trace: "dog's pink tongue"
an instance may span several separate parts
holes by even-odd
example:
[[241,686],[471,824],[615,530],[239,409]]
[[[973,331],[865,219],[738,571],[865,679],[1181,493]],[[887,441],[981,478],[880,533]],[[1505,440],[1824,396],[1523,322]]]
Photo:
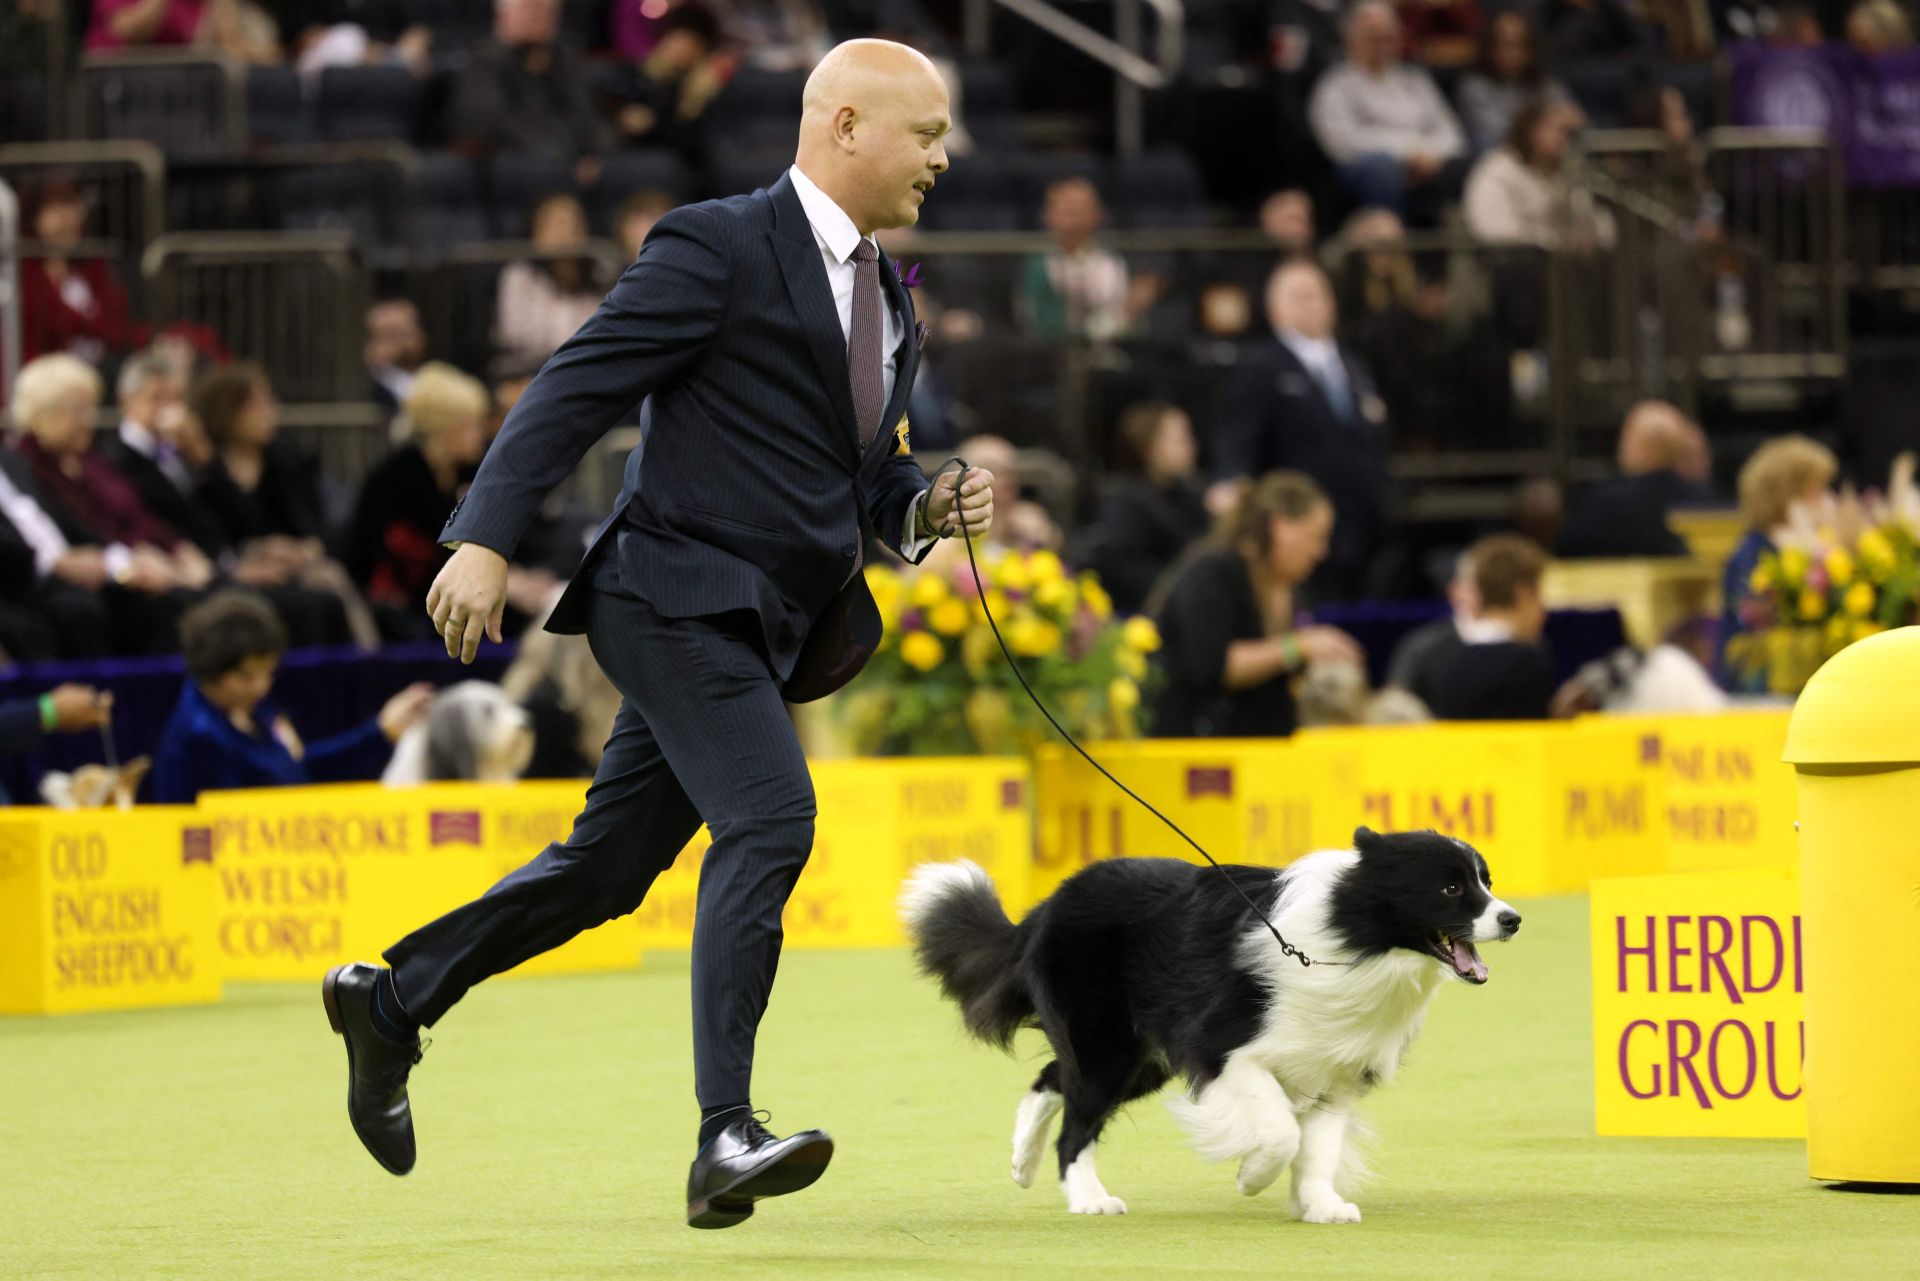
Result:
[[1458,972],[1480,982],[1486,981],[1488,977],[1488,967],[1468,943],[1458,940],[1453,940],[1453,962]]

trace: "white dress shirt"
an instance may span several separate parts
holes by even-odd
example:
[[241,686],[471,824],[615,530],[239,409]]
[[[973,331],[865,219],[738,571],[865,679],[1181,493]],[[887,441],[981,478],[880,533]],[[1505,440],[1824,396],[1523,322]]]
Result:
[[1329,338],[1311,338],[1290,329],[1276,330],[1277,337],[1296,357],[1321,387],[1331,407],[1337,415],[1348,417],[1359,409],[1354,403],[1351,385],[1336,342]]
[[[851,255],[862,238],[855,224],[840,206],[795,165],[787,170],[820,250],[843,334],[850,347],[853,297],[857,266]],[[897,358],[904,331],[904,320],[889,303],[883,280],[882,289],[883,404],[891,400],[897,376]],[[934,540],[915,537],[915,502],[909,509],[900,545],[910,558],[917,555],[923,544]]]
[[51,574],[55,564],[69,549],[69,544],[53,519],[35,499],[17,487],[4,469],[0,469],[0,511],[34,552],[36,578],[43,580]]
[[155,464],[172,484],[183,494],[190,495],[194,492],[193,478],[185,463],[173,449],[162,450],[160,439],[145,426],[130,419],[123,419],[118,428],[118,436],[130,449]]

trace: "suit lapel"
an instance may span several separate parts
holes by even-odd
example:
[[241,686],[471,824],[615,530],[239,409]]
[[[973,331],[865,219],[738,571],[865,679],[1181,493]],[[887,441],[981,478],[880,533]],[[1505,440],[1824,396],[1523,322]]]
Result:
[[1305,382],[1316,401],[1321,407],[1327,421],[1338,424],[1344,421],[1337,412],[1322,381],[1286,343],[1276,337],[1275,341],[1284,359]]
[[808,338],[808,342],[838,416],[843,440],[858,454],[858,438],[853,405],[846,344],[818,246],[790,178],[784,174],[772,189],[777,225],[769,231],[788,290]]

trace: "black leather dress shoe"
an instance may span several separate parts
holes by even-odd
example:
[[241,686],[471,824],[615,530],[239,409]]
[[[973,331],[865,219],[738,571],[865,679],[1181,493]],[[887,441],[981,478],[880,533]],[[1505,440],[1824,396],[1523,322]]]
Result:
[[796,1192],[813,1184],[825,1170],[834,1152],[832,1139],[820,1130],[808,1130],[781,1140],[767,1131],[756,1118],[748,1116],[727,1126],[702,1149],[691,1166],[688,1187],[688,1224],[697,1228],[728,1228],[752,1216],[755,1200]]
[[362,962],[330,968],[323,981],[323,1000],[332,1029],[345,1040],[349,1067],[348,1115],[357,1136],[380,1165],[395,1175],[406,1175],[415,1165],[416,1146],[406,1084],[411,1067],[420,1061],[423,1045],[418,1037],[407,1043],[392,1041],[378,1032],[370,1019],[374,988],[381,968]]

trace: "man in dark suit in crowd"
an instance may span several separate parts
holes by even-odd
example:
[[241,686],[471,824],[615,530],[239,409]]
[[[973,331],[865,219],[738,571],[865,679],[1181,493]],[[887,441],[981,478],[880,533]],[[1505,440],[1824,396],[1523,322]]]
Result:
[[187,451],[181,450],[178,435],[163,419],[184,412],[185,382],[171,362],[156,352],[137,353],[123,365],[117,384],[120,426],[98,438],[99,449],[136,489],[145,506],[216,561],[228,548],[219,521],[197,498],[195,467]]
[[1334,294],[1324,272],[1308,258],[1294,258],[1276,267],[1267,284],[1267,312],[1273,336],[1251,345],[1234,368],[1223,393],[1211,450],[1216,487],[1283,469],[1303,472],[1319,483],[1333,503],[1335,522],[1329,554],[1309,584],[1316,598],[1352,598],[1366,593],[1368,567],[1387,530],[1389,429],[1385,406],[1363,361],[1337,342]]
[[398,413],[411,390],[414,377],[426,359],[426,339],[416,305],[410,299],[389,299],[374,303],[366,313],[367,340],[363,349],[363,357],[368,373],[368,393],[371,400],[390,417]]
[[615,130],[594,111],[590,95],[591,77],[585,55],[560,33],[560,0],[495,0],[492,38],[476,46],[455,81],[450,116],[456,149],[481,153],[539,151],[575,159],[577,176],[584,185],[598,180],[599,158],[615,147]]
[[630,457],[625,489],[547,624],[551,630],[584,633],[624,702],[574,831],[476,900],[417,930],[384,953],[390,967],[340,966],[322,985],[329,1013],[350,1052],[350,1118],[367,1149],[392,1173],[406,1173],[415,1158],[406,1079],[419,1054],[418,1026],[434,1024],[472,985],[635,908],[704,820],[714,838],[703,859],[692,963],[695,1082],[703,1117],[687,1195],[690,1225],[730,1227],[752,1214],[755,1200],[800,1190],[822,1173],[833,1145],[819,1130],[775,1139],[752,1114],[749,1093],[754,1041],[778,964],[782,909],[812,847],[815,795],[786,703],[818,697],[850,679],[880,638],[880,619],[860,568],[870,534],[916,562],[951,524],[982,535],[992,519],[991,474],[946,472],[932,487],[907,451],[904,414],[922,337],[907,294],[870,233],[915,222],[926,191],[947,168],[948,94],[930,61],[900,44],[862,39],[836,47],[808,78],[796,162],[769,190],[681,207],[664,216],[595,316],[548,362],[513,410],[441,537],[456,550],[430,589],[429,609],[450,653],[471,662],[483,634],[498,638],[509,557],[546,494],[638,399],[651,398],[644,458]]
[[1675,507],[1711,503],[1709,442],[1701,428],[1669,402],[1649,400],[1634,405],[1625,418],[1616,451],[1620,475],[1593,485],[1575,505],[1560,534],[1556,551],[1564,558],[1664,557],[1689,555],[1689,546],[1667,523]]

